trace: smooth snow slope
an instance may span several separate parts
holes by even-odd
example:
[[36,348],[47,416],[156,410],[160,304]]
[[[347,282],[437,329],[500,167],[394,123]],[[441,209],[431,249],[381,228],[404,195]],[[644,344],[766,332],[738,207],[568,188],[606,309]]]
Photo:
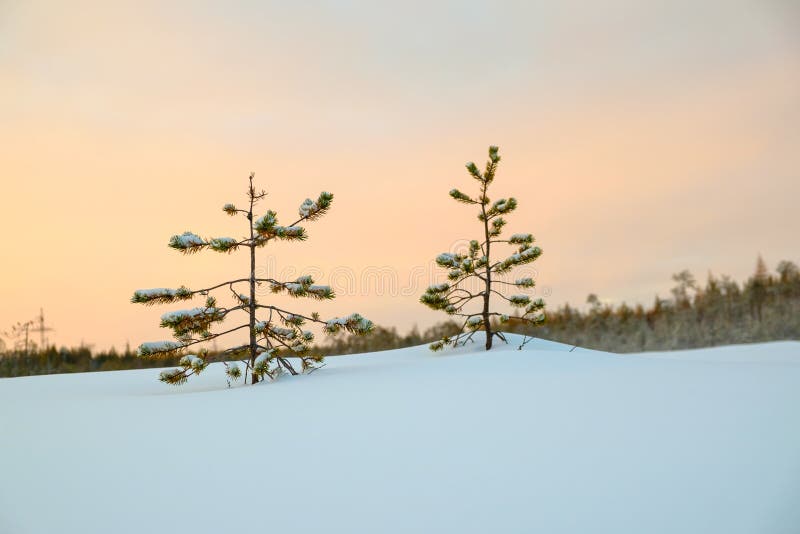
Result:
[[425,347],[328,359],[328,367],[310,375],[257,386],[227,389],[220,365],[213,365],[198,379],[178,388],[158,383],[156,370],[0,379],[0,534],[47,533],[216,533],[220,532],[441,533],[541,532],[546,533],[800,533],[800,343],[790,342],[641,355],[611,355],[535,340],[522,351],[502,346],[488,354],[472,349],[449,355],[432,355]]

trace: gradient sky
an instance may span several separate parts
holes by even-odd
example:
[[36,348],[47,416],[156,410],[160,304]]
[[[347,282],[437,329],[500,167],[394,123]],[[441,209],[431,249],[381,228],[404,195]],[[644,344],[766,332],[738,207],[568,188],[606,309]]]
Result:
[[0,0],[0,223],[5,232],[0,283],[0,331],[44,309],[58,344],[95,343],[98,348],[170,337],[156,325],[163,310],[128,304],[134,288],[207,285],[241,275],[247,267],[246,254],[183,256],[165,247],[170,236],[188,229],[206,236],[239,235],[247,230],[219,210],[225,202],[241,202],[250,170],[270,195],[266,204],[289,222],[303,199],[325,189],[337,195],[330,215],[308,226],[311,237],[305,244],[283,243],[262,252],[259,265],[269,274],[293,276],[308,268],[339,290],[340,298],[330,303],[297,302],[298,310],[334,315],[357,310],[384,325],[424,327],[446,317],[416,303],[431,278],[430,262],[435,255],[480,234],[472,209],[449,200],[450,188],[473,189],[462,163],[484,161],[488,144],[499,144],[503,159],[492,197],[515,195],[521,204],[506,228],[512,232],[533,232],[544,251],[534,274],[550,305],[582,304],[590,291],[611,302],[650,302],[657,291],[666,296],[672,273],[688,267],[704,279],[707,270],[745,278],[760,252],[772,269],[779,259],[799,260],[797,206],[800,195],[800,9],[790,0],[542,2],[48,2]]

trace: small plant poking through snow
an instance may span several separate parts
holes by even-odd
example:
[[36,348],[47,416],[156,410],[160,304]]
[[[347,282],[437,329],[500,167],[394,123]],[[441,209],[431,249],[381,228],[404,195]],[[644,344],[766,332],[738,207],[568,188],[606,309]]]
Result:
[[[454,200],[466,204],[478,206],[480,210],[477,216],[483,227],[483,241],[471,240],[467,254],[442,253],[435,259],[438,265],[448,270],[448,282],[431,285],[419,300],[428,307],[464,319],[458,335],[445,337],[429,346],[433,351],[440,350],[446,346],[458,346],[470,341],[475,332],[482,329],[486,334],[486,350],[491,349],[493,337],[497,336],[505,340],[503,334],[492,330],[492,319],[496,318],[501,324],[510,320],[508,315],[492,311],[491,304],[493,296],[502,299],[521,312],[513,318],[537,326],[544,322],[544,301],[522,294],[505,295],[498,287],[511,286],[517,289],[529,289],[535,286],[531,277],[519,278],[514,282],[499,281],[498,276],[508,273],[518,266],[534,262],[543,252],[534,243],[532,234],[514,234],[505,240],[500,237],[506,222],[503,216],[517,209],[517,200],[512,197],[491,202],[487,195],[488,186],[493,182],[500,159],[498,147],[492,145],[489,149],[489,159],[482,173],[472,161],[465,165],[469,173],[479,184],[480,190],[475,199],[457,189],[452,189],[449,194]],[[517,251],[502,260],[492,260],[493,245],[505,244],[518,247]],[[470,311],[465,307],[476,299],[482,304],[481,308]],[[477,281],[481,289],[476,291],[467,288],[467,284]]]
[[[248,209],[239,209],[231,203],[223,205],[223,211],[230,216],[242,215],[248,220],[249,236],[239,239],[228,237],[203,238],[191,232],[173,236],[168,246],[185,254],[193,254],[206,249],[218,252],[230,253],[242,248],[248,249],[250,256],[249,277],[223,282],[204,289],[191,290],[183,286],[176,289],[161,288],[135,290],[131,302],[149,305],[187,301],[199,296],[206,298],[203,306],[168,312],[161,316],[161,326],[171,329],[176,341],[147,342],[139,346],[138,355],[142,357],[159,357],[181,355],[178,368],[162,371],[159,378],[168,384],[184,384],[189,377],[200,373],[208,366],[208,352],[203,348],[195,354],[183,354],[187,348],[243,329],[249,331],[249,342],[223,351],[222,357],[229,383],[241,378],[254,384],[265,379],[274,379],[286,372],[294,375],[316,369],[322,361],[322,355],[313,351],[314,333],[302,327],[309,323],[320,325],[325,333],[334,334],[343,330],[355,335],[365,335],[374,329],[372,322],[355,313],[344,318],[321,319],[317,313],[302,315],[259,301],[256,297],[256,288],[265,283],[273,293],[285,293],[291,296],[323,300],[333,299],[335,295],[329,286],[315,284],[311,276],[302,276],[290,282],[256,277],[256,251],[274,240],[302,241],[307,238],[306,229],[298,224],[318,219],[329,210],[334,195],[323,191],[316,200],[306,199],[300,206],[298,219],[290,225],[280,226],[275,211],[268,210],[261,218],[254,219],[254,206],[267,195],[264,191],[255,192],[252,173],[249,178]],[[247,322],[214,334],[211,328],[236,311],[247,315]],[[219,305],[211,293],[225,288],[232,292],[234,305],[228,308]],[[299,372],[290,362],[290,358],[300,360]],[[241,360],[244,372],[236,362],[225,361],[232,359]]]

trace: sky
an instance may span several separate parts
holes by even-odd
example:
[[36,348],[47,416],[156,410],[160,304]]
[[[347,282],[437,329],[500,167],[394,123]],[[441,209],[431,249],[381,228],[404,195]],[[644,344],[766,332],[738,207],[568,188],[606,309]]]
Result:
[[205,236],[245,235],[247,222],[228,218],[220,209],[227,202],[243,204],[248,173],[270,194],[259,209],[274,209],[287,224],[303,200],[327,189],[336,195],[331,213],[309,225],[306,243],[280,243],[259,252],[260,272],[289,279],[308,271],[338,291],[338,299],[323,304],[295,300],[297,311],[319,310],[325,317],[358,311],[384,326],[426,327],[447,317],[417,303],[426,286],[443,275],[431,264],[437,253],[455,250],[481,231],[472,209],[447,197],[454,186],[468,193],[476,186],[463,168],[466,161],[484,162],[489,144],[500,145],[502,159],[491,197],[516,196],[521,207],[509,217],[508,232],[532,232],[545,254],[528,269],[549,306],[582,305],[590,292],[611,303],[648,303],[669,293],[671,273],[690,268],[701,280],[710,272],[746,278],[760,253],[771,269],[783,258],[799,262],[797,204],[800,193],[800,8],[790,0],[443,2],[49,2],[0,0],[0,222],[5,234],[0,260],[0,332],[43,311],[57,345],[93,344],[97,349],[170,338],[157,324],[163,310],[128,303],[134,289],[153,287],[203,287],[246,274],[247,254],[183,256],[165,246],[171,235],[190,230]]

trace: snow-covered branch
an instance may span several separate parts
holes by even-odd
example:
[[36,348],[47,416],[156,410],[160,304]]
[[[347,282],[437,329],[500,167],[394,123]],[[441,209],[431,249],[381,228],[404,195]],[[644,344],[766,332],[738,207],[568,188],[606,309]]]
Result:
[[310,276],[306,275],[300,277],[293,282],[279,282],[275,281],[271,282],[271,291],[274,293],[280,293],[284,292],[293,297],[308,297],[316,299],[331,299],[335,298],[334,292],[330,286],[314,284],[314,279]]
[[141,289],[135,291],[131,299],[131,303],[141,303],[149,305],[171,303],[177,301],[191,299],[194,293],[186,287],[182,286],[176,289],[163,288]]
[[326,322],[325,331],[332,334],[338,333],[339,331],[344,330],[350,333],[360,335],[364,335],[372,331],[374,326],[372,322],[356,312],[348,316],[340,318],[338,317],[330,319]]

